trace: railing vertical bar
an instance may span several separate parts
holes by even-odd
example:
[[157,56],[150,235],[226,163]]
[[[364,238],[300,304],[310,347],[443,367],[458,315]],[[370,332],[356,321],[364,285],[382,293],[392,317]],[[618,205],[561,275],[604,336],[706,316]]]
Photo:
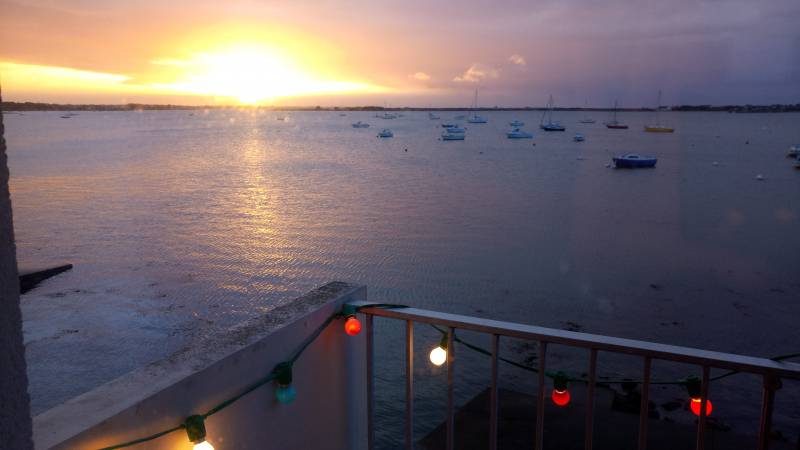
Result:
[[407,319],[406,324],[406,431],[406,449],[413,450],[414,438],[414,425],[413,416],[414,404],[413,399],[414,395],[413,388],[413,357],[414,353],[413,344],[413,321]]
[[652,361],[649,356],[644,358],[643,380],[641,390],[640,416],[639,425],[639,429],[638,450],[646,450],[647,446],[647,438],[649,415],[649,405],[650,383]]
[[446,424],[447,428],[446,439],[446,450],[454,450],[455,446],[455,424],[454,391],[454,338],[455,328],[450,327],[448,334],[447,357],[447,388],[448,392],[447,409],[447,419]]
[[545,403],[545,363],[547,343],[543,341],[540,341],[538,347],[538,386],[537,407],[535,439],[535,450],[543,450],[544,407]]
[[697,450],[703,450],[705,446],[705,433],[707,421],[707,416],[706,412],[707,408],[710,371],[710,366],[703,366],[701,385],[701,395],[700,414],[698,420],[697,439],[696,446]]
[[759,431],[758,444],[758,450],[768,450],[771,431],[771,425],[773,412],[775,391],[780,385],[780,380],[771,375],[764,375],[764,382],[762,397],[762,408]]
[[489,446],[490,450],[497,450],[498,434],[498,367],[499,345],[499,335],[493,333],[491,344],[492,353],[491,360],[491,375],[490,408],[489,441]]
[[591,349],[590,356],[590,362],[589,375],[587,389],[587,406],[585,432],[585,450],[592,450],[593,442],[593,427],[594,407],[595,387],[597,363],[597,349]]
[[368,450],[374,449],[374,424],[373,420],[374,412],[374,343],[373,316],[367,313],[365,322],[366,352],[366,364],[367,378],[366,382],[367,394],[367,446]]

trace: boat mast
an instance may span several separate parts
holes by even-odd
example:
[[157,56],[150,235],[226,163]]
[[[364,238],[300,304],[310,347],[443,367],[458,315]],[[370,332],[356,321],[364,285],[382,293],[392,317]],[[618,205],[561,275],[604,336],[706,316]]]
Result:
[[660,127],[661,126],[660,119],[660,110],[662,94],[662,92],[659,88],[658,95],[658,99],[656,109],[656,126]]

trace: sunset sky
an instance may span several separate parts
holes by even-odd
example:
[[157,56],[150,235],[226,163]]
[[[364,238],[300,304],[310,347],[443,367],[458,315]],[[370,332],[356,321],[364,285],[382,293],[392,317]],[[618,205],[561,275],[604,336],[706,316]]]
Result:
[[553,93],[559,106],[608,106],[617,98],[623,106],[653,106],[659,89],[664,91],[664,104],[800,103],[800,0],[692,0],[648,1],[596,0],[484,1],[432,2],[428,0],[315,1],[99,0],[0,0],[0,70],[4,100],[85,103],[155,103],[206,104],[452,106],[470,105],[474,88],[479,88],[481,106],[542,106]]

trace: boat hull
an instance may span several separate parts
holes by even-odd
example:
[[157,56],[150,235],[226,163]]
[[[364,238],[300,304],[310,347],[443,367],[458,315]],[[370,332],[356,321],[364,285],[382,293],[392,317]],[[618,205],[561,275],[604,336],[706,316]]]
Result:
[[614,157],[613,161],[616,168],[653,168],[656,166],[657,160],[656,158],[643,158],[634,160],[625,158]]
[[620,124],[606,124],[606,127],[609,129],[628,129],[629,127],[628,125]]
[[674,128],[656,126],[645,126],[643,131],[654,133],[674,133]]
[[562,126],[558,125],[542,125],[540,128],[545,131],[549,131],[562,132],[566,130],[566,128]]

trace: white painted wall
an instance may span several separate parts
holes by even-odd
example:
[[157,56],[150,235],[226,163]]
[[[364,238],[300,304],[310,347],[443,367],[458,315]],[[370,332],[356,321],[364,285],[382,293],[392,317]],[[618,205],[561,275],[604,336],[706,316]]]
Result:
[[[343,283],[330,283],[260,318],[237,327],[229,333],[136,371],[69,401],[34,418],[34,441],[37,449],[95,449],[151,434],[181,423],[186,416],[204,412],[270,372],[277,363],[287,359],[307,337],[345,302],[353,300],[366,300],[366,287]],[[292,404],[282,405],[275,402],[272,382],[206,420],[208,439],[218,450],[245,449],[362,449],[366,447],[365,333],[352,337],[344,334],[342,320],[337,318],[303,354],[294,367],[294,384],[298,397]],[[159,450],[192,449],[185,432],[180,430],[154,441],[130,448]]]

